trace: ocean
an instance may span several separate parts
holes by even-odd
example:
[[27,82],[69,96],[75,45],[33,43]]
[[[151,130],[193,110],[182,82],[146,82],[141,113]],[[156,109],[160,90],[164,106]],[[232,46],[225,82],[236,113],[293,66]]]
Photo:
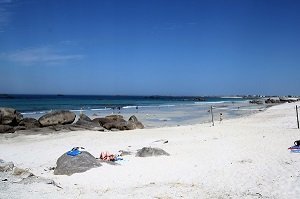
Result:
[[213,113],[216,121],[218,121],[221,112],[224,119],[238,117],[266,109],[264,105],[258,105],[250,104],[248,100],[242,98],[220,97],[200,97],[202,98],[181,96],[176,97],[172,96],[118,96],[96,95],[0,95],[0,107],[11,107],[22,113],[24,117],[30,117],[37,118],[53,110],[69,110],[77,114],[84,113],[91,117],[103,117],[112,114],[122,114],[126,119],[135,114],[142,123],[148,128],[167,126],[174,126],[191,124],[209,122],[211,117],[209,110],[212,105]]

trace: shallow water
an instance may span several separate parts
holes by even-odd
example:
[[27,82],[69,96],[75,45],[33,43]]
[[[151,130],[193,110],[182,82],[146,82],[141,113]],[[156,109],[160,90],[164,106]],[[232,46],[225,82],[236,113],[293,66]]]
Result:
[[48,112],[55,110],[70,110],[79,115],[81,112],[91,117],[103,117],[112,114],[122,114],[127,119],[132,115],[136,115],[139,120],[148,128],[184,125],[208,122],[211,121],[210,107],[213,106],[213,111],[214,119],[217,123],[220,119],[220,113],[222,113],[222,118],[225,119],[237,117],[254,113],[260,110],[266,109],[264,105],[254,105],[249,103],[247,99],[235,98],[205,97],[205,101],[194,101],[195,97],[187,97],[135,96],[80,96],[42,95],[0,95],[0,107],[12,107],[19,111],[26,117],[31,117],[38,118]]

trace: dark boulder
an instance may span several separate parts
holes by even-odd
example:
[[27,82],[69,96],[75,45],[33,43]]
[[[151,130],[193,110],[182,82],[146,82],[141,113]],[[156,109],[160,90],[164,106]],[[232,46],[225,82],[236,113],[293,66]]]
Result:
[[41,125],[41,126],[45,127],[46,126],[51,126],[61,124],[70,124],[74,121],[76,116],[73,112],[67,111],[56,111],[46,114],[39,118],[39,120],[38,120]]
[[12,126],[6,125],[0,125],[0,133],[14,133],[15,131],[15,130]]
[[135,115],[132,115],[129,119],[128,121],[133,123],[135,129],[143,129],[144,127],[144,125],[139,121],[138,120]]
[[292,98],[281,96],[283,97],[279,97],[280,102],[284,102],[282,103],[288,102],[289,103],[298,101],[298,98]]
[[57,161],[57,165],[54,171],[54,175],[71,175],[75,173],[81,173],[93,168],[95,168],[101,166],[101,165],[97,159],[92,155],[88,152],[84,151],[82,152],[76,156],[70,156],[66,153],[59,157]]
[[136,157],[144,157],[157,156],[166,155],[164,156],[168,156],[171,154],[169,154],[165,151],[164,150],[159,148],[143,147],[142,149],[138,150],[137,155],[136,153]]
[[268,104],[281,103],[279,99],[269,98],[265,100],[265,103]]
[[264,104],[264,101],[255,99],[250,101],[249,102],[249,103],[254,104],[258,104],[259,105]]
[[23,117],[21,113],[17,112],[15,109],[11,108],[0,108],[0,124],[6,125],[17,126],[19,122],[20,122]]
[[108,115],[110,116],[106,116],[105,118],[110,119],[115,121],[119,121],[123,119],[124,119],[122,115]]
[[96,118],[92,120],[93,122],[97,123],[102,126],[103,126],[108,123],[121,122],[125,122],[127,121],[122,118],[124,117],[120,118],[122,117],[110,117],[108,116],[104,118]]
[[72,124],[72,127],[76,127],[88,130],[103,131],[104,131],[104,128],[102,126],[101,127],[99,123],[97,123],[90,121],[80,119],[74,124]]
[[134,122],[138,122],[138,120],[135,115],[132,115],[129,119],[128,121]]
[[38,128],[40,127],[40,123],[34,118],[24,118],[20,121],[19,126],[23,126],[27,129],[34,128]]
[[88,116],[84,114],[80,114],[80,116],[79,120],[85,121],[92,122],[92,121]]
[[104,128],[109,130],[116,129],[123,131],[124,130],[133,130],[137,128],[137,127],[136,123],[130,122],[126,122],[126,121],[124,122],[117,122],[107,123],[103,125]]
[[104,128],[109,130],[113,129],[124,130],[128,130],[127,127],[127,123],[126,121],[124,122],[117,122],[105,123],[103,126]]
[[[124,130],[129,130],[140,129],[144,128],[143,124],[140,122],[139,122],[137,118],[134,115],[129,118],[129,121],[125,121],[124,119],[116,118],[112,121],[104,123],[103,126],[104,128],[109,130],[113,129]],[[106,118],[107,120],[107,117]]]

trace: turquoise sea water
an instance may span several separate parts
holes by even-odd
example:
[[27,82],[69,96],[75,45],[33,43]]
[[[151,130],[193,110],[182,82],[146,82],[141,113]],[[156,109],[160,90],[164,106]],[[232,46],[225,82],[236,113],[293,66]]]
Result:
[[206,101],[195,101],[195,97],[173,97],[151,96],[96,96],[64,95],[0,95],[0,107],[11,107],[19,111],[26,117],[31,117],[38,118],[42,115],[53,110],[70,110],[78,114],[82,112],[92,117],[102,117],[111,114],[122,114],[126,118],[134,114],[144,123],[146,127],[171,126],[200,123],[206,122],[211,120],[211,115],[208,111],[212,105],[215,120],[219,120],[220,113],[223,114],[224,119],[229,118],[236,117],[256,112],[265,108],[264,106],[255,105],[249,104],[248,100],[240,98],[212,97],[207,97],[201,98]]

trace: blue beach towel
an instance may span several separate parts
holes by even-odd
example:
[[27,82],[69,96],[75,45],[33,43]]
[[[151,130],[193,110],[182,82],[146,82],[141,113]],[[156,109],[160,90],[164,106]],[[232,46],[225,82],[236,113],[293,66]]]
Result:
[[76,156],[81,153],[78,149],[73,150],[69,151],[68,150],[67,155],[72,156]]

